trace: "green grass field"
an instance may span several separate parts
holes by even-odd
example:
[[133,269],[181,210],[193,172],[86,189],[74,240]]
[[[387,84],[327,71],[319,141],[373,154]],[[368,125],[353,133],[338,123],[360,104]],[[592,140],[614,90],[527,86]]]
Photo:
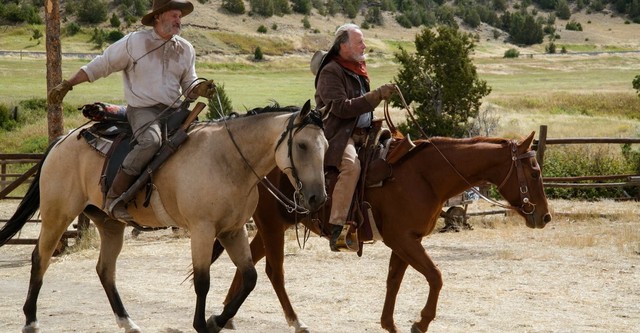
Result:
[[[637,137],[640,133],[640,100],[631,86],[633,78],[640,73],[640,54],[621,55],[573,56],[540,56],[512,59],[482,57],[474,60],[480,77],[492,87],[492,93],[485,98],[485,106],[495,109],[500,120],[497,136],[522,136],[544,124],[549,125],[549,137],[604,136]],[[264,106],[274,100],[283,105],[301,105],[314,96],[313,77],[308,68],[308,56],[272,57],[263,62],[240,61],[219,63],[210,61],[197,62],[198,76],[212,79],[221,84],[232,101],[235,111],[242,112],[247,109]],[[44,58],[0,57],[0,103],[11,106],[23,100],[46,97],[46,67]],[[124,104],[120,73],[107,78],[77,86],[67,95],[65,102],[74,107],[97,101]],[[46,120],[44,116],[41,122],[23,128],[16,133],[0,133],[0,152],[20,151],[23,143],[33,136],[46,135]],[[369,62],[373,87],[392,81],[398,66],[388,59],[374,58]],[[67,78],[89,60],[64,59],[63,63],[63,77]],[[65,120],[65,128],[72,128],[85,121],[80,115],[74,115]],[[406,118],[403,110],[393,110],[394,120]]]

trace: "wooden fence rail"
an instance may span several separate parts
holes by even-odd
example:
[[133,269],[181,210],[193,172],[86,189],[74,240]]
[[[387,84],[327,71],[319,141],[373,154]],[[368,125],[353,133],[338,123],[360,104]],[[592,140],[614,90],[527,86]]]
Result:
[[[22,195],[10,195],[15,189],[22,185],[28,185],[37,170],[39,161],[43,158],[44,154],[6,154],[0,153],[0,200],[5,199],[22,199]],[[89,226],[89,219],[83,214],[78,217],[77,224],[72,225],[76,230],[68,230],[63,234],[60,245],[57,252],[63,251],[68,245],[68,239],[80,238],[83,231]],[[36,244],[38,239],[20,238],[15,238],[8,241],[7,244],[21,245],[28,244]],[[10,170],[11,166],[20,164],[32,165],[26,172],[20,173]],[[41,222],[39,218],[33,218],[27,222],[36,223]],[[6,223],[8,220],[2,216],[0,223]]]
[[[640,174],[619,174],[617,175],[579,176],[571,177],[544,177],[544,187],[569,188],[611,188],[634,187],[640,187]],[[543,170],[544,168],[544,157],[548,145],[569,144],[640,144],[640,138],[575,138],[547,138],[547,125],[540,125],[539,139],[534,141],[534,148],[537,152],[537,160]]]

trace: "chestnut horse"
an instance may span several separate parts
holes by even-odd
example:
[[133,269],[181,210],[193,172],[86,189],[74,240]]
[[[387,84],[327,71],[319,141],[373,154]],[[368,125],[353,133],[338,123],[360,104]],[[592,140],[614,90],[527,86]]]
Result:
[[[138,225],[150,227],[176,226],[190,231],[194,287],[196,294],[196,303],[193,325],[198,333],[218,332],[235,313],[255,286],[257,276],[251,255],[245,225],[255,210],[258,200],[258,183],[275,167],[285,171],[297,189],[297,201],[310,210],[316,210],[324,204],[326,197],[323,169],[324,156],[328,143],[324,136],[320,114],[312,110],[308,101],[300,112],[265,112],[219,122],[193,124],[189,130],[189,139],[153,175],[154,187],[148,208],[141,204],[144,200],[144,193],[139,193],[136,199],[137,205],[129,205],[129,211]],[[36,314],[38,295],[53,252],[61,237],[74,218],[83,212],[93,220],[99,232],[101,241],[100,252],[96,269],[119,326],[127,333],[142,332],[128,315],[117,291],[115,282],[116,261],[123,245],[125,224],[111,219],[98,207],[103,207],[103,195],[100,189],[100,174],[104,160],[94,149],[70,133],[50,146],[28,191],[13,217],[0,230],[0,246],[16,234],[39,208],[42,222],[39,238],[32,255],[32,266],[28,294],[23,308],[26,319],[23,333],[40,332]],[[205,319],[206,296],[210,287],[210,270],[214,239],[224,245],[243,279],[239,292],[227,304],[220,315]],[[69,327],[69,331],[84,330],[79,327]]]
[[[441,273],[422,245],[422,239],[433,231],[444,203],[450,198],[473,186],[488,182],[497,185],[497,190],[513,210],[523,217],[529,228],[543,228],[551,219],[543,186],[541,172],[530,146],[534,137],[533,133],[521,142],[506,139],[478,137],[465,139],[437,138],[416,141],[416,147],[403,158],[393,165],[393,176],[385,181],[381,187],[373,187],[365,189],[364,200],[370,204],[374,220],[382,240],[392,251],[388,266],[387,289],[381,316],[381,327],[390,332],[399,332],[393,317],[396,297],[408,265],[424,275],[430,286],[426,304],[421,311],[421,319],[413,324],[411,333],[426,332],[430,323],[435,317],[439,293],[443,284]],[[296,333],[309,332],[308,328],[297,316],[286,293],[283,267],[285,231],[297,222],[301,222],[312,231],[326,237],[330,231],[310,219],[286,212],[274,199],[261,188],[259,204],[253,216],[258,231],[251,243],[252,258],[256,262],[266,256],[266,272],[279,299],[289,325],[294,326]],[[242,278],[237,271],[225,303],[230,301],[238,291]],[[268,177],[274,183],[284,187],[291,187],[280,181],[281,173],[275,169]],[[216,254],[224,250],[217,243]]]

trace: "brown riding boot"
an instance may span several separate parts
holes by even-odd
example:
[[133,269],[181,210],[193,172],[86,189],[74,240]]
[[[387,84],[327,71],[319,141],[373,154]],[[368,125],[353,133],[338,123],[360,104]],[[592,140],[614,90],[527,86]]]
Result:
[[120,198],[121,195],[129,189],[129,188],[138,177],[129,175],[121,169],[119,169],[107,194],[105,204],[105,208],[110,217],[117,220],[125,222],[129,221],[133,221],[133,217],[127,212],[125,203]]

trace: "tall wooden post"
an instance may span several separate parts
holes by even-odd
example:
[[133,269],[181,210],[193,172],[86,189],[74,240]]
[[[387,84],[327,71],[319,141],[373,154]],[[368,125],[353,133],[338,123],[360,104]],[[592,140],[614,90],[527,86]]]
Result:
[[[46,39],[47,65],[47,92],[62,81],[61,56],[60,31],[60,7],[59,0],[45,0]],[[63,134],[63,116],[61,104],[53,105],[48,103],[47,113],[48,125],[48,134],[49,142],[52,142],[54,139]]]
[[547,125],[542,125],[541,124],[540,129],[538,136],[539,138],[537,148],[536,158],[541,170],[544,169],[544,157],[546,149],[547,133]]

